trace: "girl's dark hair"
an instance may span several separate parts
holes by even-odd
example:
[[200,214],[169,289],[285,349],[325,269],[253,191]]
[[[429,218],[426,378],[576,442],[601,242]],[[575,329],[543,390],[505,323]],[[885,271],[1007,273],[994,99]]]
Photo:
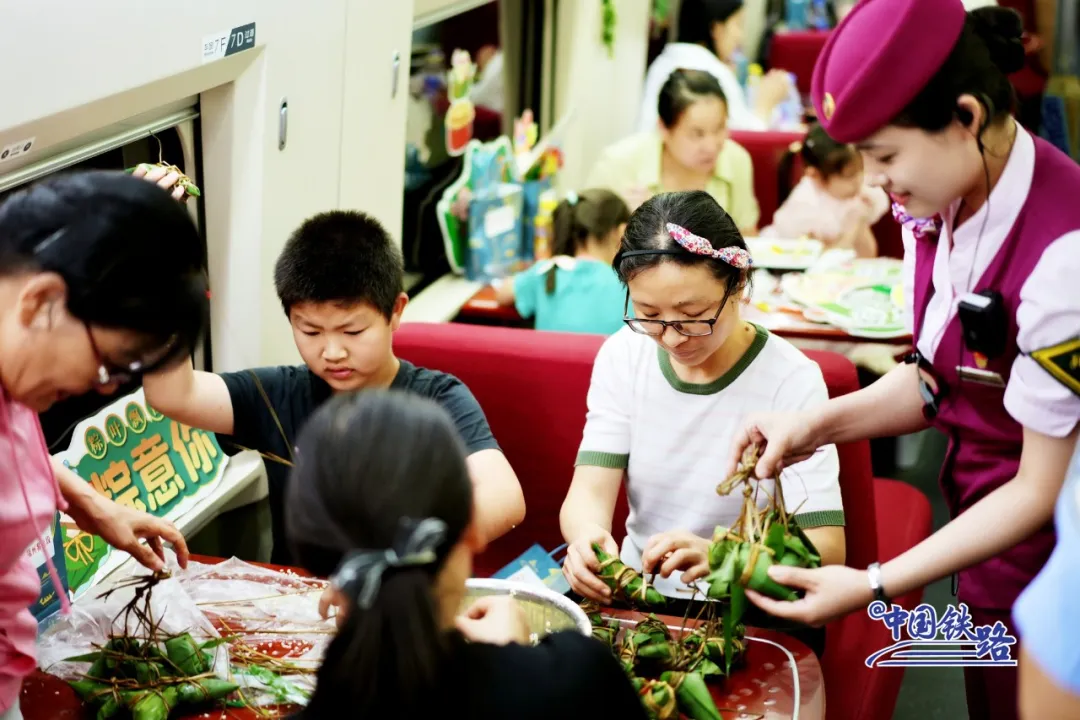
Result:
[[1022,38],[1024,21],[1014,9],[998,7],[984,7],[969,12],[959,39],[943,65],[911,103],[892,121],[894,125],[917,128],[930,132],[940,132],[956,118],[967,126],[972,120],[970,114],[958,107],[957,102],[961,95],[971,94],[985,106],[987,118],[982,129],[1013,112],[1016,105],[1016,93],[1007,75],[1023,68],[1026,62]]
[[703,45],[711,51],[713,47],[712,30],[714,23],[723,23],[743,7],[743,0],[682,0],[678,9],[677,42]]
[[[589,189],[572,198],[564,199],[556,208],[553,215],[554,236],[553,255],[572,255],[582,248],[589,237],[604,238],[630,218],[629,208],[620,196],[608,189]],[[556,266],[552,265],[545,278],[545,289],[548,294],[554,293],[556,286]]]
[[343,625],[326,652],[309,707],[311,717],[338,717],[343,706],[364,717],[424,717],[450,705],[448,699],[435,697],[454,635],[440,628],[432,586],[449,553],[462,536],[471,520],[472,488],[466,467],[464,447],[448,414],[431,400],[394,391],[368,390],[357,394],[336,396],[316,411],[299,435],[297,461],[287,487],[286,524],[288,536],[301,565],[317,576],[332,576],[348,551],[359,549],[382,551],[392,547],[399,536],[401,518],[441,520],[447,528],[433,565],[386,569],[373,605],[365,610],[351,605]]
[[67,287],[66,310],[88,325],[132,331],[140,335],[150,351],[168,350],[153,361],[156,368],[190,355],[202,335],[208,316],[207,282],[201,238],[186,209],[166,191],[152,183],[117,171],[90,171],[53,176],[9,195],[0,207],[0,277],[25,272],[54,272],[61,276]]
[[779,203],[783,203],[791,193],[795,157],[799,156],[804,168],[815,168],[824,180],[841,173],[854,162],[861,162],[861,158],[856,148],[852,145],[839,142],[831,138],[819,124],[813,124],[801,143],[794,143],[785,153],[779,165]]
[[717,79],[708,71],[685,69],[677,69],[671,73],[661,89],[658,102],[658,114],[665,127],[670,128],[675,126],[683,114],[693,103],[710,96],[719,98],[727,108],[727,99]]
[[[713,248],[736,247],[746,250],[747,246],[734,221],[709,193],[702,191],[659,193],[643,203],[630,217],[619,251],[613,261],[613,266],[621,281],[627,283],[640,273],[664,262],[675,262],[681,265],[707,265],[717,280],[726,286],[724,301],[750,281],[749,271],[741,270],[717,258],[695,254],[683,249],[671,236],[666,227],[669,222],[709,241]],[[655,254],[636,254],[626,257],[629,251],[655,251]]]

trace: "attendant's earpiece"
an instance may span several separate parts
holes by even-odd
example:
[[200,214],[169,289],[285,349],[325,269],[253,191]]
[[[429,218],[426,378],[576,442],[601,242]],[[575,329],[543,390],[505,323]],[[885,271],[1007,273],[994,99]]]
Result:
[[[980,138],[990,124],[996,114],[996,110],[993,102],[985,93],[977,93],[973,95],[980,103],[983,107],[984,113],[980,124],[975,135]],[[958,104],[956,114],[958,119],[965,126],[970,128],[974,123],[974,116],[972,112]]]

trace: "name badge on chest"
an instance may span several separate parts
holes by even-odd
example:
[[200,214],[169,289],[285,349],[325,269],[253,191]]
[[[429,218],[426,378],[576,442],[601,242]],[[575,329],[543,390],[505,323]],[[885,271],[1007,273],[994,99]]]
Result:
[[1005,388],[1006,384],[1004,378],[998,373],[984,369],[960,366],[956,366],[957,374],[961,381],[997,388]]

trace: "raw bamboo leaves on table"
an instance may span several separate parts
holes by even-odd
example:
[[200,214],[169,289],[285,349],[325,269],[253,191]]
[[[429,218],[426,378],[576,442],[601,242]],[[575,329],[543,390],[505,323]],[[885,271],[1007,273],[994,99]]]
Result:
[[117,618],[123,617],[123,627],[128,629],[128,618],[135,617],[134,635],[112,635],[100,650],[67,660],[71,662],[91,662],[90,667],[81,679],[69,683],[81,699],[95,711],[97,720],[112,718],[125,710],[135,720],[166,720],[175,708],[183,706],[195,707],[227,698],[239,689],[238,685],[217,677],[213,671],[213,655],[207,651],[223,641],[215,639],[199,645],[189,633],[168,636],[159,632],[157,622],[150,616],[150,597],[154,586],[168,575],[160,572],[152,575],[136,577],[120,587],[135,587],[135,595]]

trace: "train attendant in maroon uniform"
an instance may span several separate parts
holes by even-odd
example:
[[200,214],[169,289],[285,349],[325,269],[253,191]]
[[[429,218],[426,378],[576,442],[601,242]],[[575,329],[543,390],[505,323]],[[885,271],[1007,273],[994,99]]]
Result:
[[[958,572],[958,599],[968,607],[975,628],[1001,622],[1012,634],[1010,607],[1048,558],[1054,543],[1053,510],[1076,440],[1080,406],[1076,368],[1080,360],[1080,210],[1080,166],[1020,126],[1011,113],[1015,97],[1006,75],[1024,64],[1020,18],[1011,11],[989,6],[966,14],[961,0],[871,0],[857,4],[828,40],[815,69],[811,94],[821,122],[833,139],[857,144],[864,156],[867,176],[891,194],[896,215],[904,225],[907,302],[917,351],[910,360],[868,388],[800,413],[750,418],[732,450],[729,472],[748,443],[766,443],[756,474],[766,478],[824,445],[913,432],[932,424],[951,439],[940,482],[954,519],[929,539],[891,561],[862,570],[835,566],[808,571],[776,566],[773,579],[806,590],[805,598],[789,604],[754,598],[769,613],[818,625],[865,607],[876,598],[896,597]],[[968,707],[972,718],[1015,717],[1016,668],[991,666],[966,669]]]

